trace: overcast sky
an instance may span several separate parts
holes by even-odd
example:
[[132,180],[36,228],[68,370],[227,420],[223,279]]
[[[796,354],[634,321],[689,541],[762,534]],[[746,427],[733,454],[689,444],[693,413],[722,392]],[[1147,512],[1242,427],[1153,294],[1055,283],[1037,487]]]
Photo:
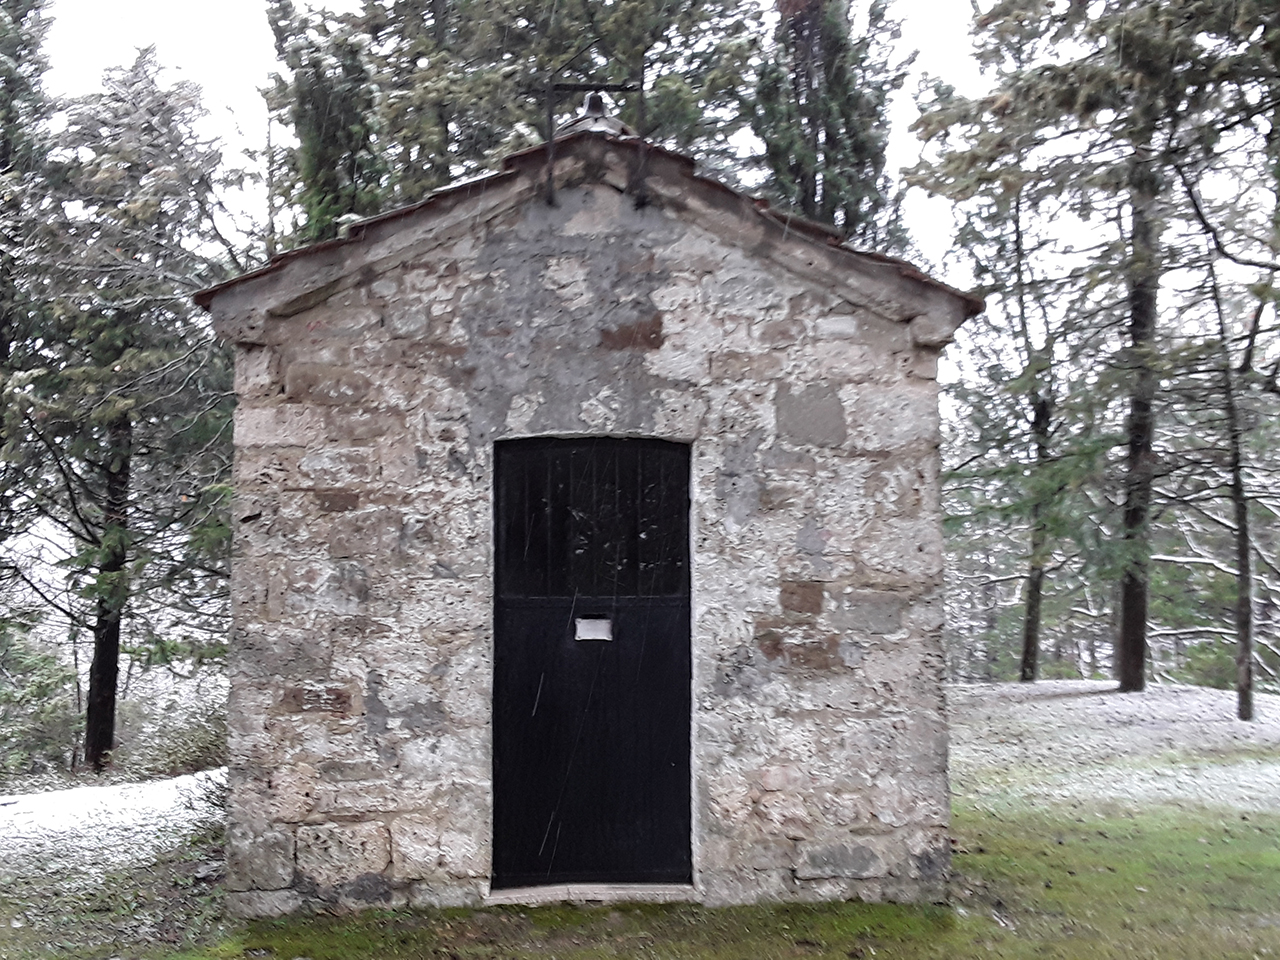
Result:
[[[265,14],[266,0],[217,0],[192,4],[175,0],[53,0],[47,12],[54,20],[45,47],[51,66],[45,82],[50,91],[61,96],[88,93],[97,89],[104,69],[131,63],[138,48],[155,45],[158,61],[177,77],[200,84],[207,111],[206,132],[220,136],[230,147],[259,147],[265,139],[266,111],[258,92],[275,66],[273,43]],[[904,21],[899,50],[920,49],[917,68],[942,77],[963,91],[976,91],[980,81],[968,56],[970,4],[958,0],[896,0],[892,12]],[[930,259],[940,263],[952,227],[946,205],[915,197],[909,210],[912,229]],[[890,159],[893,166],[915,161],[915,147],[905,128],[916,115],[909,96],[916,86],[914,77],[900,96],[892,116],[896,136]]]
[[200,84],[212,128],[231,141],[237,128],[249,144],[260,145],[265,137],[266,110],[257,92],[274,68],[274,47],[265,14],[266,0],[215,0],[211,2],[187,3],[174,0],[53,0],[48,10],[53,22],[45,47],[51,66],[45,82],[53,94],[74,95],[96,91],[106,68],[130,64],[139,48],[155,45],[159,62],[172,71],[172,76]]

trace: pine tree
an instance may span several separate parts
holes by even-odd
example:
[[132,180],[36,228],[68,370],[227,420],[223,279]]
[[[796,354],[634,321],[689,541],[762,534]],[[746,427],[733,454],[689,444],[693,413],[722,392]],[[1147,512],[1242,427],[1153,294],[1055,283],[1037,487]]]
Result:
[[1171,214],[1168,189],[1177,164],[1199,147],[1194,131],[1212,96],[1212,76],[1199,40],[1198,0],[1169,4],[1143,0],[1115,0],[1093,5],[1070,3],[1064,12],[1046,0],[1003,0],[976,21],[978,28],[993,46],[1023,42],[1027,29],[1038,30],[1050,46],[1032,63],[1012,63],[1000,71],[995,92],[979,102],[959,100],[921,121],[922,135],[939,138],[954,128],[964,143],[946,150],[939,167],[954,196],[970,193],[1007,177],[1020,178],[1017,157],[1035,156],[1034,176],[1084,220],[1105,219],[1087,271],[1080,274],[1079,310],[1102,332],[1124,327],[1125,341],[1114,345],[1110,371],[1093,386],[1113,385],[1125,395],[1123,513],[1114,536],[1120,612],[1115,660],[1122,690],[1139,690],[1145,685],[1151,521],[1156,480],[1161,468],[1155,449],[1157,388],[1165,367],[1158,332],[1160,283],[1179,253],[1166,242],[1166,221]]
[[[94,638],[85,730],[85,760],[101,771],[113,747],[117,675],[123,644],[133,644],[166,656],[185,642],[190,653],[220,633],[226,608],[224,489],[229,457],[229,365],[189,301],[192,292],[222,277],[225,263],[243,263],[219,226],[220,153],[192,130],[200,111],[196,88],[188,84],[163,87],[150,49],[129,68],[107,72],[102,93],[71,101],[33,202],[40,224],[22,266],[51,307],[32,348],[40,363],[10,382],[7,397],[8,457],[20,470],[20,507],[70,545],[62,564],[74,593],[65,613],[73,631],[83,626]],[[27,584],[38,590],[47,576],[27,573]],[[13,567],[30,569],[30,561],[14,557]]]
[[[22,200],[41,161],[43,146],[35,132],[47,108],[40,86],[46,64],[40,50],[46,25],[41,16],[44,0],[0,0],[0,384],[5,384],[30,363],[29,349],[39,310],[38,300],[20,281],[20,264],[32,230],[32,222]],[[0,542],[17,533],[21,522],[13,508],[15,474],[8,462],[0,459]]]
[[[966,221],[957,246],[972,258],[976,275],[987,298],[987,310],[964,332],[970,351],[997,354],[984,362],[986,375],[1015,408],[992,417],[990,393],[967,395],[963,387],[954,391],[973,420],[988,422],[979,448],[967,453],[965,469],[950,475],[949,486],[978,477],[1000,480],[997,489],[1005,491],[1004,512],[1016,521],[1027,523],[1029,544],[1024,592],[1018,679],[1028,683],[1038,678],[1046,563],[1054,547],[1049,538],[1049,517],[1055,510],[1062,487],[1055,481],[1053,433],[1060,433],[1056,344],[1064,335],[1064,316],[1046,305],[1061,289],[1044,276],[1046,255],[1054,252],[1052,238],[1036,231],[1048,218],[1043,215],[1054,205],[1052,193],[1035,187],[1031,149],[1023,148],[1006,155],[1001,176],[986,176],[975,184],[954,169],[921,162],[907,181],[966,201]],[[1014,21],[998,41],[980,42],[975,54],[985,69],[1018,70],[1036,62],[1046,43],[1043,19]],[[933,123],[945,115],[947,126],[979,124],[986,107],[957,102],[952,89],[940,84],[920,107]],[[975,518],[981,524],[990,520],[979,513]],[[1030,463],[1023,453],[1033,451]]]
[[[1202,290],[1212,314],[1205,340],[1208,403],[1222,411],[1221,433],[1227,469],[1218,485],[1225,490],[1232,514],[1222,524],[1232,530],[1234,571],[1234,666],[1238,718],[1253,720],[1254,668],[1258,661],[1254,629],[1254,526],[1251,515],[1254,498],[1245,473],[1257,476],[1267,470],[1266,457],[1249,451],[1247,410],[1267,406],[1266,393],[1280,394],[1275,382],[1280,363],[1274,330],[1268,331],[1262,321],[1276,305],[1275,274],[1280,265],[1280,12],[1273,4],[1248,0],[1225,7],[1199,7],[1201,33],[1219,90],[1217,115],[1199,131],[1204,150],[1177,167],[1178,179],[1193,212],[1193,222],[1205,238]],[[1243,187],[1235,191],[1211,188],[1218,198],[1207,200],[1201,185],[1224,176]],[[1258,170],[1264,171],[1260,192],[1255,177]],[[1270,366],[1270,375],[1258,371],[1259,364]],[[1280,477],[1271,469],[1271,483]]]

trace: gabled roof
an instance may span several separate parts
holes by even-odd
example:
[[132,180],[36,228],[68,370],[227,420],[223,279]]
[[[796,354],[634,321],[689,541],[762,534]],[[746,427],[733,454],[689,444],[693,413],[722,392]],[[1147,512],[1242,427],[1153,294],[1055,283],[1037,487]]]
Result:
[[913,337],[918,343],[939,346],[949,341],[959,323],[983,310],[983,300],[933,279],[906,261],[844,247],[841,235],[830,228],[769,207],[695,171],[695,160],[635,138],[588,129],[506,157],[503,171],[484,175],[435,191],[424,200],[351,224],[342,237],[282,253],[262,267],[195,294],[195,303],[213,312],[218,334],[235,341],[255,342],[265,316],[290,316],[326,299],[343,286],[343,277],[362,270],[361,261],[391,266],[412,247],[416,253],[437,234],[441,242],[457,234],[461,224],[487,218],[518,204],[546,197],[548,158],[554,168],[553,192],[592,182],[605,183],[694,222],[760,258],[835,289],[847,288],[850,298],[892,319],[913,323]]

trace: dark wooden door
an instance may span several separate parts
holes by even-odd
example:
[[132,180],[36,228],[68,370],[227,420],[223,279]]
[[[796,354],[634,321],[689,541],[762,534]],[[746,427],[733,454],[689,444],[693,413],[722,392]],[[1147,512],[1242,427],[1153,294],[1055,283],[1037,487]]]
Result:
[[494,888],[570,882],[687,882],[691,881],[690,738],[689,447],[680,444],[640,439],[540,439],[497,442],[495,449]]

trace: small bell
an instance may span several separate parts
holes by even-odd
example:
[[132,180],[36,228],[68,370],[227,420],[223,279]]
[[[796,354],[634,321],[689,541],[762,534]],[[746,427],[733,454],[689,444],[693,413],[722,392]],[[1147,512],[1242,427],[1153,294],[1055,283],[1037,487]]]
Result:
[[557,128],[555,135],[558,138],[585,132],[603,133],[618,137],[630,138],[639,136],[636,131],[616,117],[608,115],[603,96],[595,91],[586,96],[582,114]]

